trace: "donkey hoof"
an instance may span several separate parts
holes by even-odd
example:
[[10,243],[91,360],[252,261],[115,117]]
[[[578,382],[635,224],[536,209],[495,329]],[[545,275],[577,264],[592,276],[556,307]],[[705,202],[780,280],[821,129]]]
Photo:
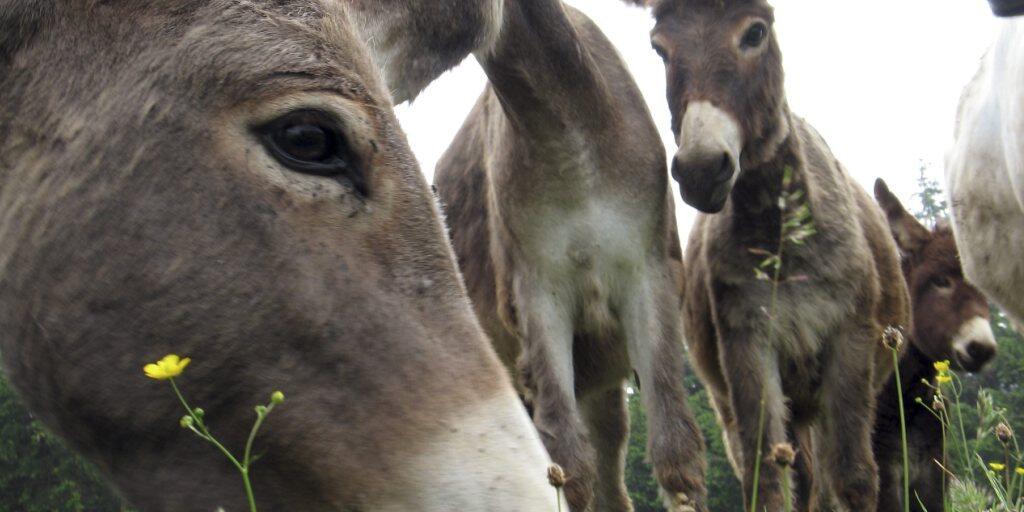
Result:
[[696,508],[693,505],[693,503],[689,496],[682,492],[678,492],[672,498],[670,512],[697,512]]

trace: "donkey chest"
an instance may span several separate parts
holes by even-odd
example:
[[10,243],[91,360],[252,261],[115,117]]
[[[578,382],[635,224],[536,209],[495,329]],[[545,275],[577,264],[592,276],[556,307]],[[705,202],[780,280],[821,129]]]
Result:
[[652,229],[646,215],[632,215],[622,210],[621,205],[599,200],[587,200],[573,208],[555,207],[537,207],[525,215],[518,215],[509,227],[517,244],[513,251],[518,260],[516,265],[550,287],[584,301],[607,300],[643,272]]
[[[777,282],[770,266],[760,269],[763,256],[739,255],[739,249],[733,249],[734,260],[724,257],[712,266],[712,290],[717,320],[729,332],[743,333],[769,346],[785,361],[804,361],[808,355],[818,354],[836,330],[850,324],[856,314],[861,285],[869,277],[860,264],[839,259],[849,251],[813,243],[798,249],[789,247],[790,254],[783,253],[783,265]],[[768,274],[768,279],[756,277],[755,268]]]
[[791,287],[783,283],[773,295],[770,283],[762,283],[765,287],[740,287],[716,301],[718,321],[727,327],[727,331],[739,333],[769,347],[780,356],[780,362],[794,361],[804,364],[808,356],[818,354],[838,328],[848,322],[852,308],[842,297],[837,297],[824,290],[811,287]]

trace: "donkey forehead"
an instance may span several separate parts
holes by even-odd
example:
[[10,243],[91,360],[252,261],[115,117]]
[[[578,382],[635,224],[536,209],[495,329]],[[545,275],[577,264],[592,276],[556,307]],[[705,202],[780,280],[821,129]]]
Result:
[[914,265],[920,273],[953,275],[958,276],[962,275],[962,270],[956,243],[951,230],[940,230],[933,231],[932,236],[921,249],[916,257],[916,261]]
[[773,10],[766,0],[659,0],[654,9],[654,16],[659,21],[670,19],[686,22],[698,22],[705,25],[709,22],[708,17],[714,17],[716,21],[724,20],[729,21],[755,16],[773,20]]
[[185,6],[179,4],[119,2],[63,4],[27,46],[19,71],[34,78],[37,85],[28,96],[46,97],[55,86],[39,87],[37,83],[57,79],[56,84],[73,84],[74,93],[49,94],[52,103],[61,104],[83,99],[93,103],[98,95],[121,95],[120,109],[161,96],[171,96],[198,106],[233,105],[265,95],[280,94],[296,81],[279,80],[283,77],[304,77],[328,84],[330,88],[365,101],[387,97],[379,85],[372,67],[349,23],[343,2],[314,1],[285,3],[215,0],[206,2],[192,2]]
[[262,86],[258,93],[274,93],[277,88],[270,82],[283,77],[300,77],[321,83],[323,87],[360,100],[382,100],[387,97],[377,81],[377,73],[348,21],[343,2],[305,2],[287,7],[262,7],[250,2],[219,1],[211,3],[211,10],[220,15],[207,22],[199,17],[178,43],[167,48],[176,59],[172,73],[187,85],[200,88],[220,86],[226,96],[239,96],[248,100],[254,85]]

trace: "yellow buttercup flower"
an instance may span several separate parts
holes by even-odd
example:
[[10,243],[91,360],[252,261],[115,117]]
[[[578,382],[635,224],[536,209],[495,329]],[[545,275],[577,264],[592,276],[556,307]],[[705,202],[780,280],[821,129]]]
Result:
[[1024,475],[1024,467],[1017,467],[1015,470],[1015,472],[1019,475]]
[[997,472],[1001,472],[1006,468],[1005,464],[995,462],[991,462],[988,464],[991,469]]
[[937,375],[936,380],[937,380],[939,384],[944,384],[948,383],[952,381],[952,377],[951,377],[947,374],[939,374],[941,375]]
[[170,354],[155,363],[151,363],[144,366],[144,371],[147,377],[157,380],[166,380],[180,375],[190,362],[190,358],[181,358],[174,354]]
[[939,373],[947,373],[950,369],[950,364],[948,360],[938,361],[933,364],[935,370]]

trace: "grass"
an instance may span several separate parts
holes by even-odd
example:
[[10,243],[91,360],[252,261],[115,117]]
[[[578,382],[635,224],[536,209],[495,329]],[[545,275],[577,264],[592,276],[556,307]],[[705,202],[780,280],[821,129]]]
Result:
[[[1024,512],[1024,470],[1021,450],[1011,427],[1006,419],[1006,411],[996,406],[988,392],[982,390],[974,407],[978,420],[971,440],[968,435],[965,418],[966,406],[960,402],[964,388],[961,378],[955,374],[939,368],[935,380],[927,383],[935,390],[936,398],[931,405],[918,401],[919,406],[926,407],[943,425],[943,461],[932,461],[941,466],[951,481],[951,485],[943,487],[943,501],[948,512]],[[998,460],[985,460],[977,447],[989,436],[995,437],[1002,449],[1002,457]]]

